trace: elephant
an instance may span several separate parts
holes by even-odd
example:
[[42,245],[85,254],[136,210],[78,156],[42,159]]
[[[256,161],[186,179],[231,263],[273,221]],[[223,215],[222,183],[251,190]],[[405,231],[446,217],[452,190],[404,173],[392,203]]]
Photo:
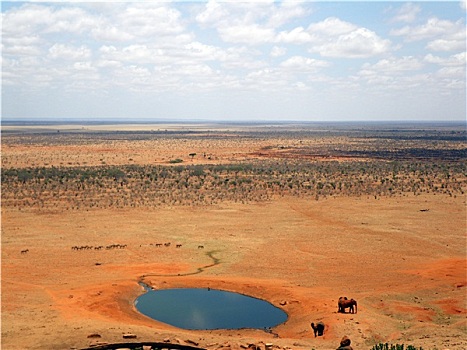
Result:
[[315,325],[312,321],[311,326],[314,332],[314,334],[315,338],[318,334],[318,336],[322,336],[323,335],[325,326],[323,322],[319,322]]
[[[357,301],[353,299],[350,299],[350,300],[346,297],[340,297],[338,301],[338,312],[345,313],[345,309],[348,308],[349,308],[349,313],[357,313]],[[355,309],[354,311],[354,307],[355,305]]]
[[345,336],[341,339],[340,346],[335,350],[353,350],[353,349],[350,344],[351,344],[351,340],[346,336]]

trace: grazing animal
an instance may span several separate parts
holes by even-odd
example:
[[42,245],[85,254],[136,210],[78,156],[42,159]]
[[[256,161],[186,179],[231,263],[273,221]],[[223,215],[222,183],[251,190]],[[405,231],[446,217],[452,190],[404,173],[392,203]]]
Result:
[[26,250],[22,250],[21,253],[21,254],[25,254],[29,252],[29,249],[24,249]]
[[314,332],[314,337],[321,336],[323,335],[325,326],[323,322],[319,322],[315,325],[312,321],[311,326]]
[[[338,301],[338,312],[345,313],[345,309],[348,308],[349,308],[349,313],[357,313],[357,301],[353,299],[350,299],[350,300],[346,297],[340,297]],[[355,310],[354,308],[355,305]]]
[[199,249],[204,249],[204,246],[203,245],[199,245],[198,248]]
[[178,244],[177,243],[176,248],[178,248],[182,247],[182,244]]

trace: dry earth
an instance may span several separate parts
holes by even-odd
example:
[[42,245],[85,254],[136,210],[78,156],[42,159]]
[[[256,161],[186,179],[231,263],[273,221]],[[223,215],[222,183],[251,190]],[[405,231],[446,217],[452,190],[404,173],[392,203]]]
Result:
[[[377,342],[405,343],[430,349],[467,349],[466,260],[466,217],[465,196],[426,195],[379,198],[332,197],[318,201],[286,196],[262,203],[225,203],[209,206],[185,207],[71,210],[20,210],[2,206],[2,303],[2,349],[62,349],[83,348],[98,342],[122,342],[124,333],[136,334],[138,341],[170,341],[184,343],[188,340],[208,349],[228,348],[237,349],[250,343],[258,344],[271,343],[281,348],[304,349],[335,349],[344,334],[351,338],[354,349],[369,349]],[[238,292],[267,300],[288,312],[288,321],[274,328],[272,334],[259,330],[235,330],[191,331],[178,329],[149,319],[136,311],[134,301],[144,290],[137,284],[142,280],[155,288],[186,287],[209,287]],[[19,154],[36,155],[35,164],[54,162],[59,153],[65,159],[67,154],[61,146],[46,148],[11,144],[2,147],[2,166],[18,166]],[[243,156],[256,150],[251,142],[241,147],[209,149],[226,161],[235,157],[234,148]],[[337,314],[337,300],[341,295],[358,299],[358,314]],[[98,163],[100,158],[88,146],[79,154],[80,147],[74,146],[68,151],[87,164]],[[161,151],[151,153],[150,147],[141,150],[130,147],[142,164],[150,156],[163,162]],[[127,244],[125,249],[71,250],[73,246],[106,246],[112,244]],[[310,325],[312,321],[323,321],[326,326],[324,337],[314,338]],[[180,143],[172,152],[175,157],[194,150]],[[209,254],[220,262],[197,274],[190,274],[213,262]],[[171,246],[156,248],[154,243],[172,242]],[[114,143],[108,154],[118,154]],[[93,334],[99,334],[101,338],[89,338]],[[265,139],[256,147],[264,147]]]

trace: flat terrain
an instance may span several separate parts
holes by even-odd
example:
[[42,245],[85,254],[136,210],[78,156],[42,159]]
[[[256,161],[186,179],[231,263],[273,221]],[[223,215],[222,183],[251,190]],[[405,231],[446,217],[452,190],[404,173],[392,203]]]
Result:
[[[353,349],[369,349],[378,342],[404,343],[429,349],[467,349],[466,250],[466,199],[465,132],[460,128],[406,128],[402,131],[353,128],[340,129],[311,126],[167,125],[70,125],[5,127],[2,134],[2,349],[79,349],[98,343],[124,342],[123,335],[129,333],[138,336],[131,341],[167,341],[214,349],[239,349],[253,343],[263,347],[266,342],[284,349],[335,349],[345,334],[352,340]],[[274,328],[271,333],[259,330],[188,331],[162,324],[137,313],[133,300],[142,293],[141,280],[156,289],[175,287],[208,287],[238,292],[267,300],[289,313],[287,322]],[[358,300],[358,314],[337,314],[337,300],[341,295]],[[324,337],[314,338],[309,322],[323,321],[326,326]]]

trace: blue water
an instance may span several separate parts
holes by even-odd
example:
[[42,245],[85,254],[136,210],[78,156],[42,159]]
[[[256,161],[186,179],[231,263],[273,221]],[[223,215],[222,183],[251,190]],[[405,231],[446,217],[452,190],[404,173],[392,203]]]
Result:
[[287,321],[287,314],[282,310],[265,301],[236,293],[210,289],[188,288],[184,289],[149,290],[135,301],[135,305],[138,311],[151,318],[180,328],[194,330],[219,329],[232,329],[249,328],[262,329],[272,327]]

